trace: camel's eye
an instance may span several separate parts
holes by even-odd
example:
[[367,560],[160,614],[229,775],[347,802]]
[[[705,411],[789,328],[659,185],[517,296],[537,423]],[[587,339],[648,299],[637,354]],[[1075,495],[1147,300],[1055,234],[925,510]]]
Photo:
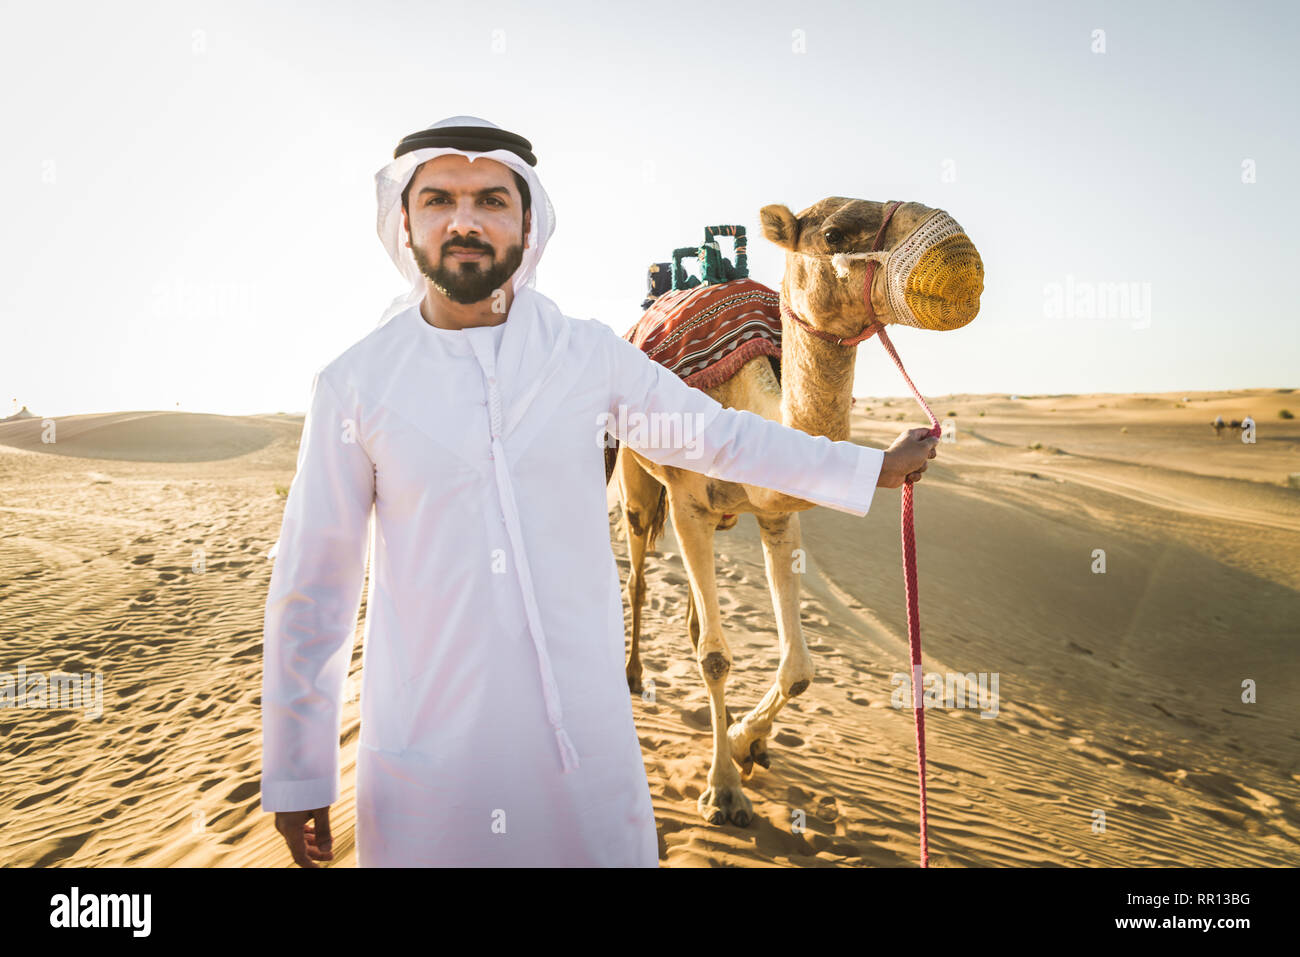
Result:
[[842,230],[834,227],[830,227],[825,230],[823,234],[824,238],[828,245],[833,247],[838,245],[843,241],[844,237]]

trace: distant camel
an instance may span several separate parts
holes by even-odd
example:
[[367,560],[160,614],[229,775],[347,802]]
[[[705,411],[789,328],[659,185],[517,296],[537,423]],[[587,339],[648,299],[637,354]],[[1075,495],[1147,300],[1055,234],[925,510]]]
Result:
[[1244,420],[1231,419],[1227,424],[1221,416],[1217,416],[1212,425],[1217,437],[1222,438],[1222,430],[1226,428],[1237,429],[1242,429],[1254,424],[1253,421],[1249,416]]

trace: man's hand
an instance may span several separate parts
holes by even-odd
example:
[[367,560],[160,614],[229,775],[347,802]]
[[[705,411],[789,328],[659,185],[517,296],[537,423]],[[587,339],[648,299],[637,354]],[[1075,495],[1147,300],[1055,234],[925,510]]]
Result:
[[885,452],[884,460],[876,487],[898,488],[906,481],[919,482],[928,465],[928,460],[936,457],[939,438],[930,435],[930,427],[911,428],[901,434]]
[[[332,840],[329,823],[329,807],[324,807],[308,811],[275,812],[275,827],[283,836],[295,862],[301,867],[316,868],[320,866],[315,861],[333,861]],[[314,819],[315,825],[307,822]]]

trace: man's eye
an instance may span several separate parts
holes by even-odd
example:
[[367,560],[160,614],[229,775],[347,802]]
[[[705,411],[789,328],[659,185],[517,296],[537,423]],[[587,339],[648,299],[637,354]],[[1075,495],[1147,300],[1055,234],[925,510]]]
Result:
[[[484,201],[504,207],[505,203],[498,197],[486,197]],[[447,197],[432,197],[426,202],[426,206],[447,201]]]

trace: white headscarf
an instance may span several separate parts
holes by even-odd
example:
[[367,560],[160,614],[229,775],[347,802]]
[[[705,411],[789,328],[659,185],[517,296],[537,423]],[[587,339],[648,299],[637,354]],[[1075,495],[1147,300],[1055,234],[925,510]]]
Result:
[[[413,285],[409,291],[393,300],[380,319],[381,324],[423,299],[427,285],[406,242],[406,233],[402,224],[401,196],[417,168],[427,161],[446,154],[459,154],[472,161],[481,157],[497,161],[518,172],[528,183],[531,193],[531,216],[527,247],[520,265],[512,277],[513,291],[517,293],[526,286],[535,286],[535,270],[546,244],[555,230],[555,214],[548,196],[541,184],[533,167],[515,153],[505,149],[475,152],[449,147],[428,147],[411,151],[395,159],[375,174],[377,202],[377,229],[379,237],[390,257],[402,274]],[[427,129],[472,126],[500,129],[496,124],[474,116],[453,116],[431,124]]]

